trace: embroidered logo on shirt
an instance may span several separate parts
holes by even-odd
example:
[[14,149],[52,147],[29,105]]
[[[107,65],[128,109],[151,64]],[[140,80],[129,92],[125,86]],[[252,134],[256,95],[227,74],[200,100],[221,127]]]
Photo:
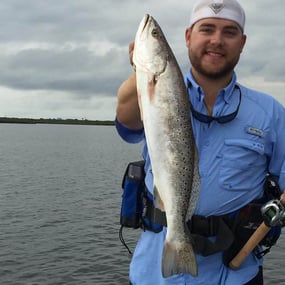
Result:
[[216,15],[217,14],[226,6],[222,3],[213,3],[209,5],[209,6],[213,11]]
[[256,136],[263,137],[263,131],[257,128],[253,127],[248,127],[247,129],[247,133],[251,134]]

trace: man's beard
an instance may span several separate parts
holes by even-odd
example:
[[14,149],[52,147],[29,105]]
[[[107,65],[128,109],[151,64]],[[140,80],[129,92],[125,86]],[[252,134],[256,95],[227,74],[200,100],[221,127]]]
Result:
[[189,53],[189,58],[193,68],[199,73],[204,76],[210,79],[220,79],[230,74],[231,74],[239,60],[239,56],[236,58],[234,58],[225,65],[219,69],[213,70],[209,70],[201,65],[201,58],[197,56],[193,55],[190,54],[190,51]]

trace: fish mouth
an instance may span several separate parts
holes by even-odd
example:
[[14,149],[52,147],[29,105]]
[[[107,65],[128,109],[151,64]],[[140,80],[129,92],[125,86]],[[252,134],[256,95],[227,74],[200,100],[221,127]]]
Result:
[[143,32],[147,25],[151,17],[149,14],[146,14],[144,18],[144,25],[142,29],[142,33]]

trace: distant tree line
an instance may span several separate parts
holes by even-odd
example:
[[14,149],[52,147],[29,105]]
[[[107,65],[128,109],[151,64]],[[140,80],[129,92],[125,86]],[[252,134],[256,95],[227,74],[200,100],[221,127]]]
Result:
[[101,120],[73,119],[63,119],[59,118],[53,119],[46,119],[42,118],[38,119],[26,118],[18,118],[0,117],[0,123],[6,123],[27,124],[59,124],[80,125],[101,125],[110,126],[114,125],[114,121],[106,120]]

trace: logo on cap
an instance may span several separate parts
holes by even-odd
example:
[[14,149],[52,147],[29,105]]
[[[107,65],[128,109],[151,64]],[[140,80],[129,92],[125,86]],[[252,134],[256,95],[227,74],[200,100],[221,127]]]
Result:
[[222,3],[213,3],[209,5],[209,6],[213,11],[216,15],[217,14],[226,6]]

